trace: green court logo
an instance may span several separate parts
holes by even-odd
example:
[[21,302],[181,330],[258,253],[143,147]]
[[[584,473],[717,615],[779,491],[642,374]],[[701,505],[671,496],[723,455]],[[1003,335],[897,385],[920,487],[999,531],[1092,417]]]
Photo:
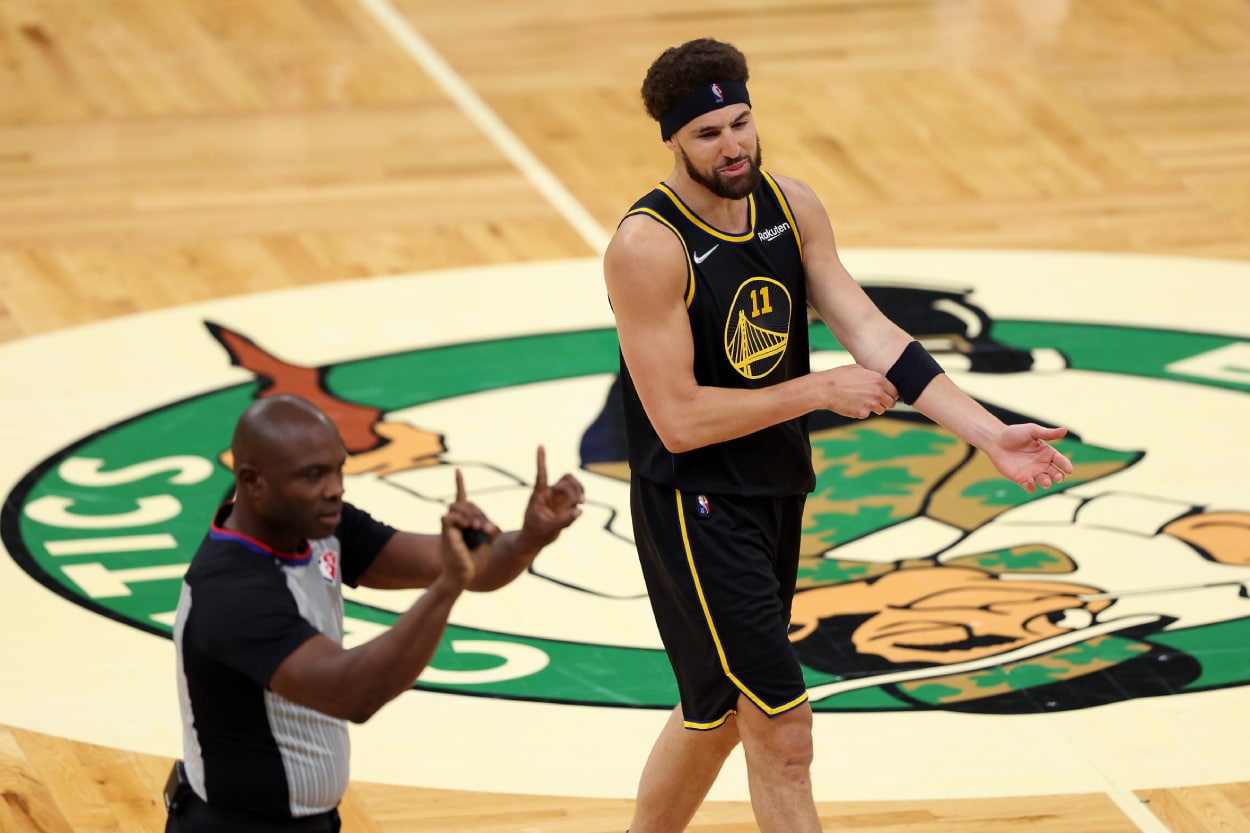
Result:
[[[921,335],[964,388],[1003,417],[1066,424],[1074,434],[1062,444],[1078,470],[1061,488],[1031,496],[998,479],[980,454],[913,411],[857,422],[814,415],[811,427],[817,486],[808,503],[792,634],[818,712],[945,710],[1014,714],[1083,708],[1131,699],[1244,685],[1250,681],[1250,506],[1194,494],[1185,484],[1224,477],[1225,471],[1191,471],[1195,444],[1224,442],[1227,467],[1244,474],[1250,462],[1242,418],[1250,401],[1250,342],[1241,337],[1141,326],[988,317],[965,293],[882,290],[875,296],[884,309],[899,301],[925,309]],[[254,381],[211,390],[105,426],[55,452],[21,478],[6,499],[0,527],[9,555],[45,587],[90,610],[151,634],[169,637],[182,574],[233,480],[223,458],[235,418],[255,398],[280,390],[308,395],[335,417],[350,452],[348,498],[371,510],[374,497],[416,518],[436,518],[449,465],[457,461],[460,415],[489,401],[493,430],[507,433],[517,397],[599,396],[589,407],[549,410],[553,428],[580,439],[580,466],[594,510],[518,583],[542,600],[520,617],[456,612],[430,670],[415,687],[473,696],[614,707],[671,708],[678,695],[659,641],[630,623],[646,620],[646,599],[627,559],[630,532],[620,486],[627,473],[616,427],[617,341],[611,328],[559,331],[446,344],[311,367],[269,355],[260,336],[207,322],[199,336],[219,342],[222,359],[253,371]],[[392,623],[404,606],[364,592],[346,597],[348,638],[361,639]],[[530,474],[480,461],[484,500],[523,498]],[[814,359],[827,364],[848,360],[823,325],[809,325]],[[762,311],[780,300],[762,286],[752,300]],[[744,367],[764,355],[753,346],[740,352]]]

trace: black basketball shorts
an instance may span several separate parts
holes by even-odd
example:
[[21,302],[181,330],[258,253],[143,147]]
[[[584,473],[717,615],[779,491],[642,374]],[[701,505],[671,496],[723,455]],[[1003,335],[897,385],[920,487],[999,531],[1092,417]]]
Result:
[[677,679],[685,726],[692,729],[714,729],[735,712],[741,694],[768,716],[779,715],[805,702],[808,696],[799,662],[787,635],[795,587],[805,494],[779,498],[687,493],[634,476],[631,487],[631,507],[636,544],[658,630]]

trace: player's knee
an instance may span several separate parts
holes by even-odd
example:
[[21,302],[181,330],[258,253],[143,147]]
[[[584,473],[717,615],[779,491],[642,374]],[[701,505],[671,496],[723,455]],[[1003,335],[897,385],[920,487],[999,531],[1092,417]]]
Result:
[[813,762],[814,754],[814,746],[811,731],[796,727],[782,733],[776,745],[776,755],[779,765],[787,769],[799,769],[806,771]]
[[751,730],[743,732],[743,739],[748,755],[760,758],[766,758],[771,766],[805,772],[811,764],[814,756],[814,748],[810,714],[797,709],[795,712],[775,716],[756,721]]
[[749,766],[771,772],[776,777],[803,783],[808,780],[813,759],[813,746],[811,736],[796,732],[782,732],[778,736],[765,739],[763,743],[758,743],[747,747],[747,761]]

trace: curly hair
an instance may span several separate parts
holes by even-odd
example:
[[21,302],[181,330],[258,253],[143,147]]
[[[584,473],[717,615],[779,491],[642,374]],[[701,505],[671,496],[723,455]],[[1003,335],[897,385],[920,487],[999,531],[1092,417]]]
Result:
[[749,80],[747,62],[743,53],[731,44],[708,38],[699,38],[666,50],[652,63],[642,83],[641,94],[648,115],[658,121],[680,100],[698,88],[714,81],[736,80],[744,83]]

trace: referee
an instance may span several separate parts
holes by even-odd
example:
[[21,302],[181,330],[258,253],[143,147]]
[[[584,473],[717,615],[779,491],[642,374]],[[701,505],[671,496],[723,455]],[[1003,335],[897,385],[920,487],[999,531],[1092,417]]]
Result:
[[[539,448],[535,484],[519,531],[501,532],[465,495],[463,479],[456,471],[457,497],[443,517],[441,534],[402,533],[343,500],[344,443],[331,420],[307,400],[280,394],[257,401],[238,419],[231,443],[236,484],[234,498],[219,509],[184,578],[174,628],[178,686],[183,726],[183,758],[175,763],[166,788],[167,833],[302,831],[332,833],[341,829],[337,808],[349,784],[348,721],[362,723],[410,686],[432,658],[454,603],[463,590],[494,590],[510,582],[581,513],[582,485],[570,474],[547,486],[544,452]],[[382,588],[428,588],[388,631],[349,651],[342,648],[342,584]]]

